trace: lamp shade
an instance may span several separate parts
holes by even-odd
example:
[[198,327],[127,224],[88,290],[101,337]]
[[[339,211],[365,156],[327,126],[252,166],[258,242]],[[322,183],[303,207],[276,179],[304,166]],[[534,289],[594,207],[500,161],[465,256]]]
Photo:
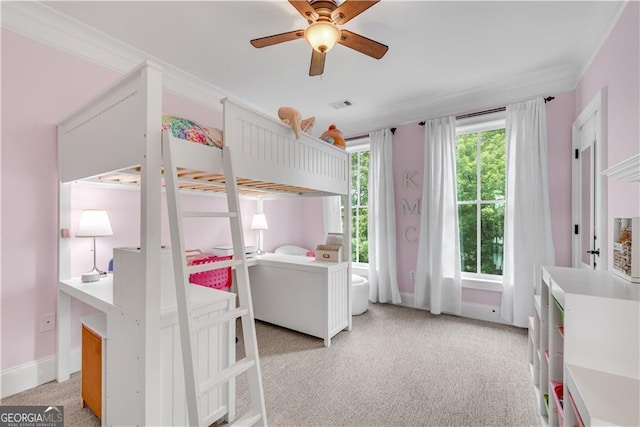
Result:
[[324,21],[317,21],[317,22],[310,24],[305,31],[304,37],[315,50],[321,53],[329,51],[336,43],[340,36],[340,31],[336,25],[330,22]]
[[113,233],[107,212],[105,210],[93,209],[85,209],[82,213],[76,236],[79,237],[97,237],[114,235]]
[[265,214],[263,213],[255,213],[252,219],[251,228],[253,230],[268,230],[268,225]]

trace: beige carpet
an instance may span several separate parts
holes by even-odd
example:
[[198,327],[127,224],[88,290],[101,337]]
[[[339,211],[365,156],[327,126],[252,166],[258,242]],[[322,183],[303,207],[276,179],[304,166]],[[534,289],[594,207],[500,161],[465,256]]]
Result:
[[[335,337],[330,348],[324,348],[322,340],[260,322],[257,329],[268,420],[273,426],[542,426],[535,410],[533,389],[527,361],[527,331],[503,325],[444,315],[434,316],[424,311],[383,304],[370,304],[369,312],[354,318],[352,332],[342,332]],[[79,375],[68,382],[61,384],[51,383],[3,400],[1,404],[65,404],[66,427],[100,425],[89,410],[80,408]],[[241,376],[238,380],[237,412],[242,415],[249,402],[245,378]],[[242,341],[238,346],[238,358],[243,354]]]

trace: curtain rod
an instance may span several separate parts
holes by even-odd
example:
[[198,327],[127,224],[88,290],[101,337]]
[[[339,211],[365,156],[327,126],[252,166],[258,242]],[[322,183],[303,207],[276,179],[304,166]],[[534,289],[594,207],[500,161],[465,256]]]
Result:
[[[347,142],[370,137],[370,133],[366,133],[368,134],[363,134],[345,138],[346,143]],[[395,134],[395,132],[397,129],[396,127],[392,127],[390,128],[389,128],[392,134]]]
[[[474,117],[499,112],[506,111],[506,106],[501,106],[503,107],[499,107],[491,109],[475,112],[460,115],[456,116],[457,120]],[[544,98],[545,103],[550,102],[556,98],[552,96]],[[423,127],[426,123],[426,121],[422,121],[418,124]]]

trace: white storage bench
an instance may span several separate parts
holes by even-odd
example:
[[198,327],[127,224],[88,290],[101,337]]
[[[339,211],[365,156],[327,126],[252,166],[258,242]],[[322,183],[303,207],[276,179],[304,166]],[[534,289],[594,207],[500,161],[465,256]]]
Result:
[[249,268],[250,279],[255,318],[267,322],[323,339],[326,347],[330,346],[332,337],[344,329],[350,329],[351,322],[350,285],[349,262],[332,263],[315,261],[311,258],[273,254],[266,254],[258,258],[257,264]]

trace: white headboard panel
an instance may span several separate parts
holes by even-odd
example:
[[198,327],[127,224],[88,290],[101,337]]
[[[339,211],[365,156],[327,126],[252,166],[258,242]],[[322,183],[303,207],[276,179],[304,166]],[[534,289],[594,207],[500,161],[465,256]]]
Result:
[[348,183],[350,179],[350,159],[349,154],[301,131],[300,139],[296,140],[290,127],[234,100],[225,98],[221,101],[224,105],[224,143],[232,148],[236,175],[240,177],[250,177],[257,180],[281,184],[291,184],[333,194],[348,194]]
[[145,135],[148,117],[148,90],[162,92],[162,88],[149,88],[147,84],[156,80],[147,80],[146,67],[159,68],[147,62],[144,62],[94,98],[79,110],[61,123],[58,127],[58,152],[59,178],[62,183],[90,177],[142,163],[145,150]]

